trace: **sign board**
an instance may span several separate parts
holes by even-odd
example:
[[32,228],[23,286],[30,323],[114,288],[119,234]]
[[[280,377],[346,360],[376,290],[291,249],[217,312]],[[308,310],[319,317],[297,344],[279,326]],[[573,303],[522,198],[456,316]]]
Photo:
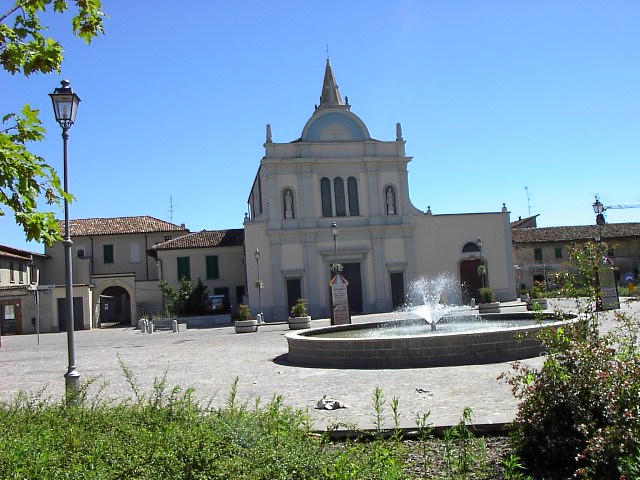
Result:
[[596,306],[598,310],[608,310],[619,309],[620,305],[616,281],[615,280],[614,267],[610,265],[602,265],[598,267],[598,276],[599,298]]
[[332,313],[331,317],[333,325],[351,324],[351,320],[349,310],[348,296],[347,291],[348,282],[341,274],[336,274],[329,283],[331,291],[331,299]]

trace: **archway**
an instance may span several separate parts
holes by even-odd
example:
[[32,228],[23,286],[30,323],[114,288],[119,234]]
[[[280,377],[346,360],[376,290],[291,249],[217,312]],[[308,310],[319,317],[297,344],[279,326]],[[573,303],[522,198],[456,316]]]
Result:
[[99,327],[109,327],[125,325],[131,325],[131,318],[130,295],[124,288],[117,286],[111,286],[104,289],[99,298],[100,311],[99,322]]

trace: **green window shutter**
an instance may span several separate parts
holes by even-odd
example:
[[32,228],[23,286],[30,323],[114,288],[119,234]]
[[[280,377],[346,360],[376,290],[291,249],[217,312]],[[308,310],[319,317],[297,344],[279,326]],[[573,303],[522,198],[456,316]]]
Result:
[[190,281],[191,280],[190,267],[190,257],[177,257],[177,267],[178,279],[179,281],[184,278]]
[[103,263],[106,264],[113,264],[114,262],[114,250],[113,245],[103,245]]
[[215,256],[206,256],[206,277],[208,280],[213,279],[220,279],[219,270],[219,258],[216,254]]

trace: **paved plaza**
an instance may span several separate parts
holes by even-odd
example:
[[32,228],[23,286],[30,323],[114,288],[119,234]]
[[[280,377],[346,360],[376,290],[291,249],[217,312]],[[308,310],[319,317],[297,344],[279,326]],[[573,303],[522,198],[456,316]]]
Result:
[[[386,398],[385,418],[387,427],[394,426],[390,404],[393,397],[398,397],[402,427],[413,428],[417,415],[431,411],[430,421],[437,425],[449,425],[458,422],[465,406],[473,410],[476,423],[492,424],[511,421],[516,411],[516,403],[507,384],[496,379],[501,373],[510,371],[510,363],[451,367],[381,370],[306,368],[291,365],[286,362],[287,344],[284,335],[290,331],[287,323],[262,325],[257,333],[235,334],[233,326],[190,330],[177,333],[162,331],[147,335],[134,328],[117,328],[75,332],[77,366],[83,380],[96,378],[89,394],[106,399],[124,400],[134,395],[123,374],[120,361],[132,371],[142,391],[151,396],[154,380],[166,376],[168,389],[175,386],[195,388],[195,397],[211,402],[213,406],[222,406],[227,401],[233,381],[238,378],[238,398],[252,406],[258,397],[264,403],[277,394],[283,396],[286,405],[308,410],[318,430],[340,424],[356,424],[362,428],[371,428],[374,423],[373,393],[378,386]],[[9,401],[21,390],[33,394],[44,389],[44,396],[56,401],[63,397],[67,357],[67,333],[40,334],[39,346],[36,335],[4,336],[0,349],[0,400]],[[324,394],[347,404],[348,408],[329,411],[314,408]],[[636,315],[640,314],[640,302],[624,302],[621,310]],[[328,325],[328,320],[313,320],[312,327]],[[370,320],[377,316],[354,317],[354,323]],[[542,358],[527,359],[526,364],[541,365]],[[510,308],[525,308],[514,304]]]

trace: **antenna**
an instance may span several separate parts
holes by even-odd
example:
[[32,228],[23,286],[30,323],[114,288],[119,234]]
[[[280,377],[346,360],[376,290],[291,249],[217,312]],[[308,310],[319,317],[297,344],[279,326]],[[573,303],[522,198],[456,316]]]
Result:
[[530,199],[528,188],[528,186],[525,186],[526,195],[527,197],[527,201],[528,215],[530,218],[531,214],[531,210]]
[[170,208],[169,212],[170,216],[170,220],[169,218],[170,223],[173,223],[173,215],[176,205],[173,204],[173,199],[171,195],[170,198]]

